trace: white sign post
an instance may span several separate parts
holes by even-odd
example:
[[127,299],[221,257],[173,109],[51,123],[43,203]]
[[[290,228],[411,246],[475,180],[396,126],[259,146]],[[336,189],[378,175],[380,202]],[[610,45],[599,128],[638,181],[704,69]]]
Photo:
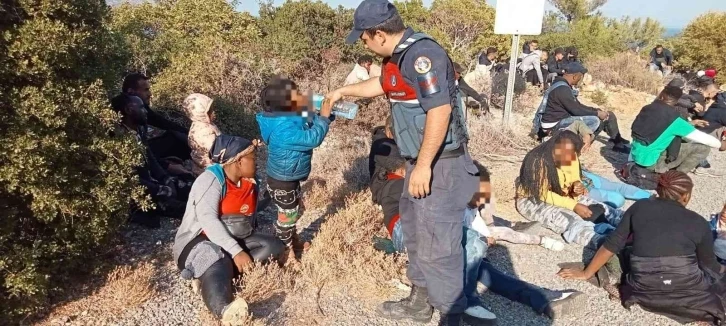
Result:
[[504,112],[504,122],[505,126],[509,127],[513,100],[514,87],[520,35],[537,35],[541,34],[545,0],[496,0],[496,13],[494,29],[494,34],[503,34],[512,35],[512,41],[511,54]]

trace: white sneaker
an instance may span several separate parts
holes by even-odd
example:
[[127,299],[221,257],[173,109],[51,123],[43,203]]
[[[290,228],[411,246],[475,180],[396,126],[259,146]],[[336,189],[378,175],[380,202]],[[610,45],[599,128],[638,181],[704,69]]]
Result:
[[223,326],[242,326],[245,322],[247,318],[248,314],[248,305],[244,299],[238,297],[225,308],[223,312],[221,321]]
[[562,251],[564,248],[564,243],[560,241],[547,237],[542,237],[542,239],[540,245],[544,248],[555,251]]
[[485,324],[487,325],[491,325],[495,324],[497,318],[495,314],[483,307],[479,306],[473,306],[466,309],[463,316],[463,320],[468,324],[473,325],[481,325]]

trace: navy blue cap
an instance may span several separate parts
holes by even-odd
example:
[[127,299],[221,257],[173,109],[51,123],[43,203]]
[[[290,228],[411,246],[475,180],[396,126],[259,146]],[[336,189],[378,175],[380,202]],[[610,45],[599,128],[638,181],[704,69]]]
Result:
[[215,163],[223,164],[234,158],[239,154],[254,144],[253,142],[247,139],[241,137],[222,134],[217,136],[211,148],[209,153],[212,160]]
[[359,4],[354,13],[353,29],[346,38],[346,44],[353,44],[360,39],[363,32],[380,24],[386,21],[399,13],[393,4],[386,0],[364,0]]
[[583,65],[578,62],[570,62],[564,67],[565,74],[573,74],[580,73],[584,74],[588,72],[588,71]]

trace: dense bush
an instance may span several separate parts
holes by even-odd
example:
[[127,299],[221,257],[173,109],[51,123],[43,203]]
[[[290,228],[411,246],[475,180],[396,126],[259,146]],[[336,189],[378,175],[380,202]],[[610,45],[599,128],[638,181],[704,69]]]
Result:
[[0,41],[0,170],[0,210],[2,217],[0,230],[0,321],[11,324],[12,318],[33,312],[44,303],[57,286],[71,274],[77,273],[99,248],[104,246],[123,222],[132,194],[139,198],[141,193],[133,178],[131,166],[141,160],[133,139],[113,139],[108,136],[118,117],[109,109],[105,85],[112,84],[125,59],[119,46],[120,40],[106,29],[107,6],[103,0],[59,0],[55,1],[5,1],[0,9],[0,25],[4,33]]
[[618,20],[595,15],[579,19],[573,22],[569,23],[554,15],[549,20],[545,20],[544,34],[538,37],[542,48],[552,50],[558,47],[575,46],[579,51],[580,57],[586,61],[588,57],[597,56],[607,56],[635,48],[649,49],[660,41],[664,28],[656,21],[649,18],[645,20],[625,18]]
[[590,73],[595,79],[608,85],[618,85],[655,95],[660,91],[664,84],[664,79],[661,75],[649,72],[646,68],[648,61],[632,53],[619,53],[612,56],[597,56],[588,60],[587,67]]
[[722,83],[726,83],[726,54],[726,41],[724,38],[724,32],[726,29],[726,12],[711,12],[698,17],[688,25],[682,33],[679,39],[675,41],[675,55],[680,66],[702,70],[700,69],[714,68],[720,72],[716,79]]

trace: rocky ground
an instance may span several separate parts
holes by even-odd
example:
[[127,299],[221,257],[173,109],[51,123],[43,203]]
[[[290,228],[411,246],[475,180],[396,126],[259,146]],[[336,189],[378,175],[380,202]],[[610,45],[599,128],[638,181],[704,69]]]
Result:
[[[553,321],[537,314],[527,307],[491,293],[483,293],[484,304],[497,315],[499,325],[677,325],[673,321],[644,311],[637,307],[628,311],[617,302],[610,301],[605,292],[585,282],[563,280],[556,276],[559,262],[580,261],[591,253],[576,245],[567,245],[563,252],[549,251],[540,247],[501,243],[489,250],[489,258],[500,269],[536,285],[553,289],[577,289],[587,295],[577,314]],[[155,262],[156,271],[153,280],[157,287],[155,295],[144,303],[109,317],[102,302],[94,302],[93,296],[86,297],[83,308],[55,310],[46,320],[45,324],[61,324],[164,325],[189,325],[214,324],[199,296],[193,294],[189,283],[180,278],[171,259],[171,247],[178,221],[165,221],[161,229],[152,231],[132,226],[125,233],[123,243],[130,259],[148,259]],[[253,324],[286,325],[409,325],[404,322],[395,323],[376,317],[374,305],[385,297],[374,297],[364,301],[342,286],[319,292],[319,298],[310,291],[303,289],[273,295],[262,302],[252,302],[251,309],[254,315]],[[703,215],[719,211],[725,201],[723,177],[694,175],[695,191],[689,208]],[[613,163],[617,164],[625,159],[607,150],[601,142],[596,142],[583,161],[589,168],[613,179]],[[491,168],[494,180],[500,184],[495,189],[506,188],[518,173],[519,165],[511,162],[488,160],[486,153],[471,153]],[[513,208],[512,191],[499,195],[499,207],[502,217],[513,220],[522,220]],[[726,155],[714,153],[710,160],[714,170],[726,171]],[[624,136],[630,134],[628,129],[634,117],[634,111],[619,113]],[[392,281],[382,284],[401,298],[408,294],[403,290],[396,290]],[[552,232],[537,226],[527,232],[556,237]],[[317,218],[315,211],[311,211],[301,223],[304,228]],[[275,214],[269,210],[263,217],[263,224],[270,225]],[[367,149],[361,149],[360,156],[367,156]],[[529,118],[518,116],[523,122]]]

